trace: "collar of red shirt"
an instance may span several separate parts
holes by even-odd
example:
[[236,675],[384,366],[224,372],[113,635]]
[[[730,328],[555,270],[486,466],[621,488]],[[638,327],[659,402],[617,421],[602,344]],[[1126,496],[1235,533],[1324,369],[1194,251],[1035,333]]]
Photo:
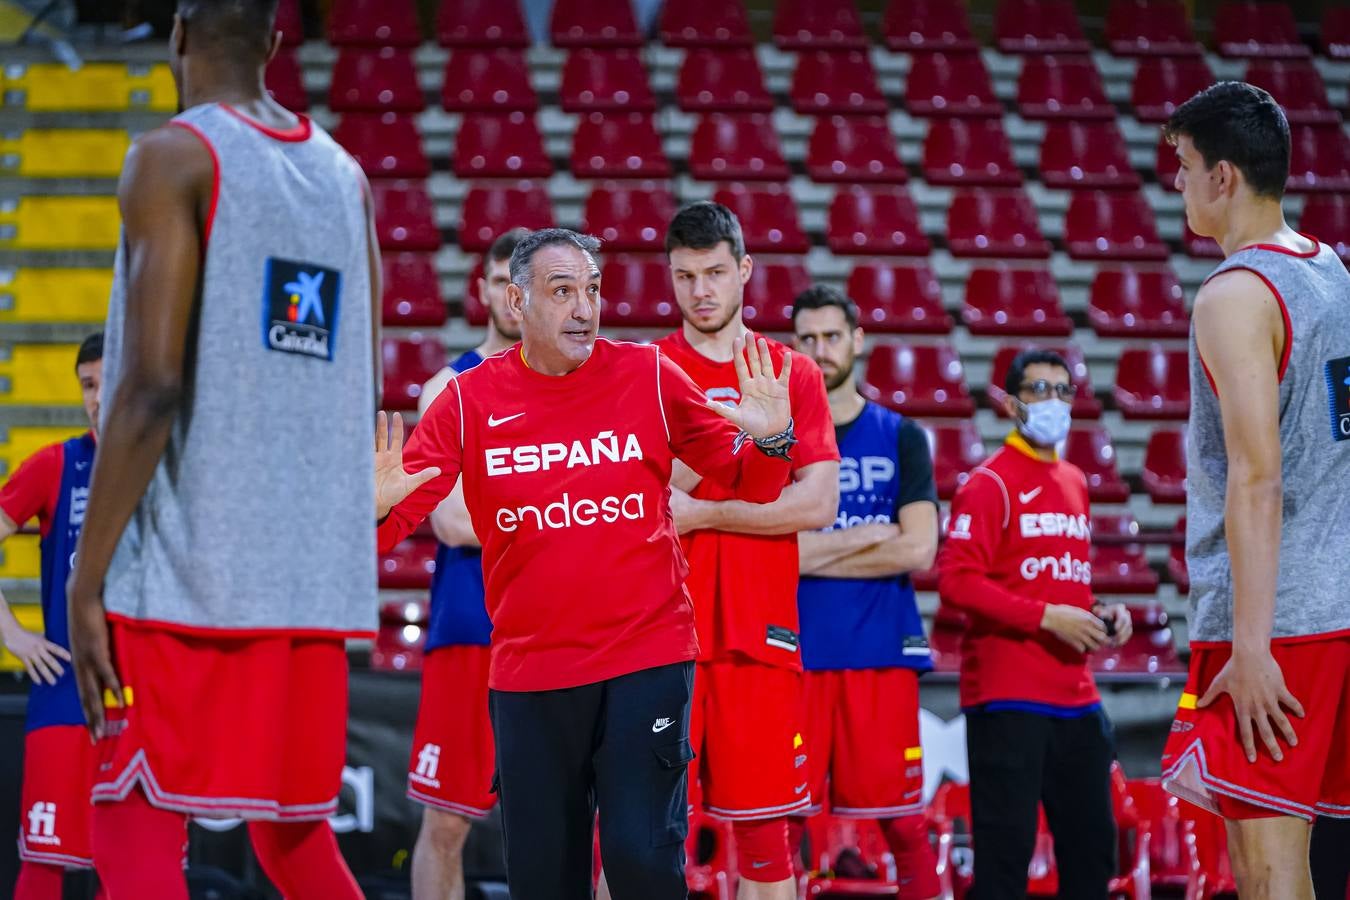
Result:
[[[1005,445],[1009,446],[1039,462],[1047,462],[1031,444],[1014,428],[1009,434],[1005,441]],[[1055,451],[1051,461],[1059,461],[1058,453]]]

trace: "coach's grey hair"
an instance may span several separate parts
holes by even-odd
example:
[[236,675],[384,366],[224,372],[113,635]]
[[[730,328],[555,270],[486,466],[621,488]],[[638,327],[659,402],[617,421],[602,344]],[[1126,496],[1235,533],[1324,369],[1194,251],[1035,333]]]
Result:
[[547,228],[534,231],[520,239],[510,257],[509,269],[510,281],[527,294],[532,276],[532,260],[537,251],[549,246],[562,245],[569,245],[581,250],[594,257],[601,247],[601,240],[594,236],[563,228]]

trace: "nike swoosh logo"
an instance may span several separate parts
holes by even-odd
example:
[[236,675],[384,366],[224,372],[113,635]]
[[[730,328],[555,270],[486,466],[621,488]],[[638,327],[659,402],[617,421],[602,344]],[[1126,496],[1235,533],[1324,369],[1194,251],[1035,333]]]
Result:
[[522,412],[513,415],[504,417],[499,419],[492,415],[489,416],[488,425],[490,428],[494,428],[518,418],[524,415],[526,413]]
[[659,720],[652,725],[652,733],[659,733],[667,729],[673,724],[673,720],[666,719],[668,720]]
[[751,865],[753,869],[760,869],[766,867],[770,865],[770,861],[752,861]]
[[1018,496],[1020,502],[1024,504],[1029,502],[1039,495],[1043,489],[1042,487],[1038,487],[1033,490],[1026,492],[1019,492]]

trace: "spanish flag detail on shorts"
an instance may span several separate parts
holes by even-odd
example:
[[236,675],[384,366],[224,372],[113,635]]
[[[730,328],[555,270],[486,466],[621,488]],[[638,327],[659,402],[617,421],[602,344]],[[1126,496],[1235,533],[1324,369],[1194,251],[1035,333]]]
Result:
[[105,708],[112,707],[129,707],[133,706],[134,696],[131,686],[124,686],[122,689],[122,702],[119,703],[117,697],[111,689],[105,689],[103,700]]
[[1197,704],[1198,698],[1196,694],[1190,693],[1183,693],[1180,698],[1178,708],[1184,710],[1193,710],[1197,708]]
[[904,752],[904,760],[907,762],[911,762],[921,760],[923,756],[922,748],[921,746],[907,747]]
[[802,737],[800,733],[794,734],[793,745],[794,750],[801,748],[804,742]]

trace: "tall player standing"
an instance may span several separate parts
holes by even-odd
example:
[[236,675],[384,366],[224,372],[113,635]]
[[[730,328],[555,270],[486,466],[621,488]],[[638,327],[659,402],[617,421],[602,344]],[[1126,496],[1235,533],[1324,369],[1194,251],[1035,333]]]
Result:
[[1317,816],[1350,817],[1350,607],[1345,600],[1350,571],[1344,544],[1350,521],[1350,276],[1332,248],[1294,230],[1285,222],[1281,200],[1289,173],[1290,135],[1284,113],[1267,92],[1243,83],[1223,81],[1180,105],[1165,128],[1181,164],[1176,180],[1192,231],[1216,238],[1226,257],[1196,295],[1191,336],[1191,410],[1187,457],[1187,562],[1191,577],[1191,671],[1162,761],[1166,789],[1224,816],[1239,890],[1244,898],[1312,898],[1308,860],[1310,821]]
[[[481,548],[464,501],[462,484],[458,484],[429,516],[439,543],[431,589],[430,619],[422,675],[422,688],[408,777],[408,796],[425,807],[412,861],[412,884],[415,900],[460,900],[464,897],[463,850],[472,821],[487,816],[496,800],[490,789],[494,765],[494,746],[488,710],[488,677],[491,624],[485,605]],[[520,340],[520,321],[507,302],[510,256],[526,230],[516,229],[498,236],[483,259],[484,273],[476,286],[490,316],[484,343],[457,358],[427,382],[418,400],[421,416],[452,379]]]
[[244,818],[263,869],[286,897],[359,898],[327,820],[336,805],[345,753],[347,636],[373,634],[375,623],[375,543],[369,524],[375,505],[369,423],[377,392],[379,269],[367,184],[358,166],[321,128],[275,104],[262,88],[263,68],[281,40],[273,28],[276,0],[181,0],[171,36],[170,63],[185,112],[139,138],[128,155],[118,188],[123,225],[108,319],[105,366],[108,390],[84,527],[69,590],[71,643],[80,697],[100,761],[93,792],[93,846],[96,869],[112,898],[187,898],[182,868],[188,815]]
[[931,453],[925,431],[915,422],[860,396],[853,371],[864,340],[855,303],[837,289],[816,285],[795,298],[793,316],[796,349],[816,361],[824,375],[841,458],[839,515],[827,530],[804,531],[798,536],[801,578],[798,595],[805,683],[804,722],[814,814],[828,801],[835,816],[879,820],[897,864],[900,900],[927,900],[941,893],[923,809],[923,769],[919,722],[919,675],[931,669],[931,657],[909,573],[931,567],[938,544],[938,510]]
[[[775,362],[792,354],[791,400],[799,442],[793,453],[791,481],[771,505],[734,500],[729,491],[679,470],[672,482],[672,507],[690,566],[689,584],[701,647],[690,733],[701,757],[690,772],[705,811],[734,823],[742,899],[787,900],[795,896],[787,817],[805,812],[810,803],[800,716],[802,667],[798,637],[796,532],[825,527],[837,512],[839,459],[823,378],[816,364],[776,342],[769,342]],[[684,321],[681,329],[656,342],[714,402],[738,401],[733,346],[751,334],[742,317],[744,287],[752,271],[738,220],[726,206],[704,201],[685,206],[672,221],[665,240],[677,299]]]
[[0,642],[22,662],[33,684],[28,697],[19,844],[20,872],[15,888],[15,900],[61,900],[64,870],[93,867],[88,806],[95,765],[73,675],[61,662],[70,660],[66,621],[65,588],[84,516],[101,399],[103,338],[101,333],[88,336],[77,352],[75,368],[91,430],[83,435],[41,448],[18,467],[0,489],[0,542],[15,534],[23,524],[37,517],[41,534],[41,595],[43,634],[26,631],[17,620],[4,597],[0,595]]

